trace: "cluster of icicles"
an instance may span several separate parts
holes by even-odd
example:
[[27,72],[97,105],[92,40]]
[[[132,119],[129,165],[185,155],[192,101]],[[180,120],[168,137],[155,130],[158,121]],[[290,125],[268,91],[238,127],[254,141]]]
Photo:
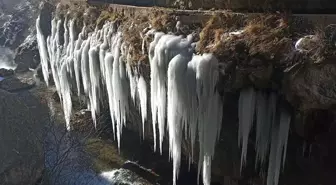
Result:
[[[71,130],[70,120],[72,107],[71,99],[72,93],[76,92],[78,96],[85,97],[88,108],[91,112],[93,121],[96,125],[96,116],[100,114],[100,109],[105,98],[104,91],[108,100],[114,135],[116,134],[119,148],[123,128],[126,124],[130,103],[138,104],[143,126],[147,117],[147,85],[144,78],[138,73],[136,68],[130,67],[130,50],[122,38],[122,34],[115,23],[108,22],[100,29],[96,28],[93,32],[87,34],[85,26],[77,37],[74,26],[75,20],[66,18],[62,20],[52,19],[51,35],[45,39],[41,32],[39,17],[36,24],[39,49],[44,78],[48,85],[50,69],[58,93],[63,106],[67,129]],[[181,159],[181,144],[183,137],[190,139],[193,146],[195,145],[196,136],[198,136],[200,149],[199,158],[199,173],[203,167],[203,178],[204,184],[210,184],[211,160],[214,154],[215,144],[219,135],[222,118],[222,104],[218,92],[214,89],[218,79],[217,60],[212,54],[193,55],[194,46],[191,35],[186,38],[160,32],[149,31],[148,33],[154,35],[154,41],[150,43],[148,52],[151,66],[150,100],[155,149],[156,147],[156,128],[160,132],[158,137],[160,152],[162,152],[162,144],[166,128],[168,130],[170,157],[173,161],[174,168],[173,173],[175,185],[178,176]],[[64,37],[64,42],[60,43],[60,37]],[[62,29],[64,29],[64,35],[60,35]],[[193,158],[192,152],[189,158]],[[185,133],[181,134],[184,129]]]
[[241,90],[239,101],[239,108],[238,112],[239,118],[239,131],[238,136],[239,144],[242,148],[241,161],[241,169],[246,162],[246,158],[249,139],[250,132],[253,126],[254,120],[256,124],[256,142],[255,147],[256,155],[255,164],[256,170],[259,166],[262,171],[267,161],[266,160],[268,155],[267,179],[266,184],[269,185],[278,185],[281,166],[284,167],[285,163],[287,146],[288,136],[290,126],[291,116],[283,107],[277,106],[277,96],[275,92],[268,93],[261,91],[256,91],[252,88]]
[[[107,96],[114,135],[120,148],[122,128],[126,125],[130,103],[138,104],[142,120],[142,129],[144,133],[144,126],[147,116],[148,89],[144,77],[139,74],[137,68],[130,67],[130,47],[125,43],[116,23],[112,22],[105,23],[101,29],[96,28],[93,32],[88,33],[85,25],[78,36],[75,31],[75,20],[67,18],[63,19],[54,18],[51,23],[51,35],[45,37],[41,32],[40,17],[36,22],[38,47],[39,49],[44,80],[48,85],[50,72],[63,106],[67,130],[71,130],[70,120],[72,109],[71,97],[74,92],[80,97],[84,97],[88,108],[91,112],[93,121],[96,127],[96,116],[100,114],[100,109]],[[198,137],[199,151],[198,174],[202,170],[203,184],[209,185],[211,181],[211,162],[215,152],[215,144],[219,137],[222,123],[222,101],[215,87],[218,80],[218,61],[212,54],[194,55],[195,43],[192,42],[192,36],[183,37],[150,30],[144,36],[155,35],[148,48],[151,74],[150,78],[150,100],[155,151],[157,147],[156,129],[158,131],[159,149],[162,154],[162,144],[165,132],[168,131],[170,157],[173,162],[173,181],[175,185],[177,181],[181,159],[181,143],[183,139],[189,139],[192,146],[190,154],[190,161],[193,161],[193,151]],[[270,181],[267,185],[277,185],[278,170],[280,150],[286,149],[288,128],[290,117],[282,111],[280,118],[281,125],[275,121],[275,107],[272,97],[268,100],[251,90],[246,92],[242,90],[239,109],[240,127],[239,135],[242,146],[242,165],[245,160],[249,133],[252,127],[256,101],[257,125],[257,143],[258,160],[263,163],[267,155],[268,147],[271,145],[269,175]],[[145,48],[143,42],[143,53]]]

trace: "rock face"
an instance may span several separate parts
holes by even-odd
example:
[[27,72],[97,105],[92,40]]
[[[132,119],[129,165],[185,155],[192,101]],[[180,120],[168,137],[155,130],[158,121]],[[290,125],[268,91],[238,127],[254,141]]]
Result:
[[0,110],[1,114],[0,119],[0,174],[0,180],[1,184],[12,185],[35,184],[41,176],[43,169],[43,164],[44,162],[42,149],[43,139],[43,124],[39,117],[33,115],[32,110],[35,110],[29,108],[17,95],[9,93],[3,90],[0,90]]
[[37,45],[36,36],[32,34],[30,34],[21,45],[17,48],[15,58],[15,62],[17,65],[16,71],[20,72],[25,71],[26,71],[30,68],[31,68],[35,69],[38,65],[40,61],[39,56]]
[[287,96],[289,100],[293,105],[298,107],[302,110],[317,109],[329,109],[336,105],[336,84],[335,80],[336,76],[336,66],[333,64],[324,64],[320,66],[316,65],[307,67],[299,72],[295,75],[288,75],[287,92]]

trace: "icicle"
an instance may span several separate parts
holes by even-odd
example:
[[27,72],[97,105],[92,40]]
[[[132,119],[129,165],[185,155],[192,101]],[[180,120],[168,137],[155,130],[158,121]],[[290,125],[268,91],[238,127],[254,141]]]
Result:
[[165,33],[160,32],[155,34],[153,42],[150,43],[149,52],[149,56],[151,72],[151,105],[152,119],[153,133],[154,147],[154,151],[156,151],[156,140],[157,142],[156,136],[156,132],[157,112],[157,94],[158,86],[157,82],[159,73],[158,68],[157,62],[153,62],[154,52],[156,46],[159,40],[164,34]]
[[278,185],[279,178],[281,169],[281,159],[283,162],[282,166],[284,166],[286,154],[289,128],[291,118],[289,114],[283,109],[282,109],[280,114],[280,118],[279,122],[273,125],[272,132],[272,137],[270,153],[268,170],[267,179],[267,185]]
[[81,68],[81,61],[82,51],[84,46],[82,47],[78,50],[77,49],[74,53],[74,64],[75,76],[76,82],[77,92],[78,98],[81,94],[81,72],[80,74]]
[[71,93],[69,83],[69,79],[67,71],[67,66],[66,62],[64,62],[61,68],[60,75],[60,83],[63,100],[63,106],[64,114],[66,122],[66,127],[69,132],[71,129],[70,122],[72,107],[71,97]]
[[283,168],[284,168],[286,160],[287,146],[288,142],[288,138],[290,126],[291,118],[290,114],[285,110],[284,109],[281,111],[280,118],[280,132],[279,130],[281,141],[282,139],[283,151],[282,159],[283,165],[282,163]]
[[92,118],[96,129],[96,114],[97,116],[100,112],[100,107],[99,103],[100,95],[100,72],[99,59],[99,55],[98,46],[93,46],[89,51],[89,74],[90,78],[91,90],[89,96],[90,96],[91,112]]
[[188,64],[187,75],[187,79],[188,83],[186,84],[190,92],[188,97],[189,111],[188,116],[189,114],[189,134],[188,132],[191,142],[191,161],[193,160],[194,154],[194,149],[198,124],[197,101],[197,94],[192,92],[196,92],[196,72],[199,59],[201,59],[201,56],[194,55],[192,59]]
[[114,139],[116,134],[115,131],[115,124],[114,108],[114,102],[113,93],[112,80],[113,64],[114,56],[113,54],[108,52],[105,57],[105,71],[106,69],[105,84],[106,84],[108,97],[110,114],[112,123],[113,133]]
[[87,96],[89,93],[89,89],[91,85],[90,83],[89,74],[89,54],[90,42],[89,37],[87,41],[86,39],[83,43],[84,45],[81,56],[82,63],[81,61],[81,69],[82,79],[84,90],[84,92]]
[[72,57],[74,56],[75,42],[76,37],[75,30],[75,21],[76,20],[72,19],[69,24],[70,24],[69,29],[69,44],[67,50],[67,56],[71,56]]
[[113,57],[114,55],[112,78],[112,84],[114,103],[113,109],[116,123],[116,129],[118,144],[119,150],[120,148],[120,141],[122,133],[122,128],[126,123],[126,116],[128,108],[128,97],[129,93],[128,88],[128,81],[127,79],[125,67],[121,57],[120,58],[121,38],[121,33],[118,32],[118,39],[114,48]]
[[68,24],[68,15],[66,15],[63,26],[64,28],[64,41],[63,48],[67,48],[67,47],[69,43],[69,32],[67,24]]
[[268,99],[266,94],[262,92],[257,92],[256,101],[256,156],[256,164],[255,162],[256,169],[258,164],[262,167],[265,162],[266,162],[266,158],[269,150],[269,146],[271,138],[270,136],[271,130],[272,125],[273,125],[275,120],[276,106],[276,97],[275,93],[271,93]]
[[144,127],[145,121],[147,118],[147,86],[145,81],[142,75],[140,75],[140,77],[138,81],[138,93],[140,101],[140,108],[142,120],[142,124],[143,140],[144,138]]
[[102,44],[100,45],[99,56],[100,65],[101,77],[102,75],[103,79],[106,79],[105,65],[104,64],[105,60],[103,59],[105,59],[105,55],[108,49],[108,36],[105,28],[104,35],[104,40]]
[[176,181],[178,177],[179,170],[181,158],[181,153],[182,131],[182,124],[186,121],[188,121],[186,111],[188,108],[187,99],[186,99],[188,91],[187,91],[185,82],[185,76],[188,62],[190,57],[183,56],[181,55],[177,55],[170,61],[167,74],[168,78],[167,99],[168,97],[167,116],[167,120],[169,135],[169,145],[170,155],[173,160],[173,184],[176,185]]
[[255,99],[256,93],[254,89],[252,88],[247,88],[249,89],[244,89],[240,92],[239,105],[239,113],[238,111],[239,117],[239,144],[242,148],[241,159],[241,171],[243,167],[243,166],[246,162],[246,157],[248,144],[249,136],[253,123],[254,119],[255,109],[255,103],[256,105]]
[[199,155],[200,160],[199,164],[203,164],[203,185],[210,185],[211,179],[211,160],[213,157],[215,150],[215,145],[218,138],[217,134],[220,133],[220,127],[222,120],[222,104],[218,92],[216,92],[215,87],[218,80],[218,62],[216,58],[211,54],[203,54],[201,58],[197,57],[193,59],[198,61],[196,76],[197,83],[196,89],[198,100],[198,116],[199,124],[198,122],[200,151]]
[[[151,66],[151,96],[152,110],[153,130],[157,121],[158,122],[159,130],[160,151],[162,154],[162,144],[164,136],[165,121],[166,115],[166,72],[167,66],[170,60],[175,56],[180,53],[187,52],[190,47],[191,43],[190,37],[183,39],[182,36],[166,35],[162,35],[159,33],[157,33],[154,40],[151,44],[149,54]],[[155,47],[154,52],[154,56],[153,53],[153,47]],[[158,36],[159,38],[157,42]]]
[[130,65],[131,61],[130,57],[130,53],[128,51],[127,55],[127,59],[126,64],[127,75],[129,79],[130,91],[132,100],[135,105],[135,97],[137,89],[137,79],[136,75],[133,74],[132,69]]
[[48,64],[49,60],[48,56],[48,52],[45,39],[42,32],[40,25],[40,17],[39,15],[36,21],[36,22],[37,40],[40,57],[41,61],[42,71],[44,79],[45,83],[46,81],[47,86],[49,86],[49,69]]

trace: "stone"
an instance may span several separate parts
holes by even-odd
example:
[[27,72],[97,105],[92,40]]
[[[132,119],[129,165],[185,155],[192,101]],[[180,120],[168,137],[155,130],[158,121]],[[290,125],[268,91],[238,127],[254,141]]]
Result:
[[40,60],[37,44],[36,36],[32,34],[30,34],[25,40],[16,50],[16,54],[14,59],[16,64],[17,64],[17,69],[16,67],[15,71],[20,72],[28,71],[30,69],[28,68],[36,69],[39,64]]
[[285,80],[284,85],[284,89],[286,93],[287,99],[294,107],[297,107],[302,110],[317,109],[328,109],[334,107],[336,104],[336,66],[333,64],[324,64],[320,66],[316,65],[312,65],[303,69],[295,74],[289,74]]
[[6,78],[0,82],[0,88],[7,91],[12,92],[16,92],[21,91],[27,89],[29,89],[35,86],[35,82],[33,78],[28,78],[8,77],[10,78]]
[[0,69],[0,76],[2,77],[6,77],[10,76],[14,74],[14,71],[10,69]]
[[33,115],[32,109],[24,103],[17,95],[1,90],[0,91],[0,110],[1,114],[0,119],[0,174],[0,182],[7,185],[35,184],[42,175],[44,161],[43,156],[43,124],[42,119]]

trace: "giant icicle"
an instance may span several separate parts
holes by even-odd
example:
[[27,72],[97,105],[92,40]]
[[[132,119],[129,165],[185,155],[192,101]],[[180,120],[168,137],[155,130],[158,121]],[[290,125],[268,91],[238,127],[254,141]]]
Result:
[[138,94],[140,102],[140,107],[142,122],[142,130],[143,134],[142,135],[144,140],[144,131],[145,121],[147,118],[147,86],[145,81],[143,77],[144,76],[140,76],[139,80],[138,81]]
[[69,79],[67,71],[67,64],[68,63],[64,62],[61,68],[60,73],[60,85],[63,102],[63,106],[64,114],[66,122],[66,127],[69,132],[71,129],[70,120],[72,108],[71,95],[70,87],[69,83]]
[[279,123],[274,124],[272,130],[272,136],[270,154],[268,170],[267,179],[267,185],[278,185],[279,178],[281,169],[281,161],[283,162],[282,166],[284,167],[286,156],[287,145],[288,135],[290,123],[291,118],[289,114],[286,110],[281,110],[280,114],[280,118],[278,122]]
[[46,41],[43,34],[41,28],[40,17],[39,15],[36,21],[36,28],[37,36],[38,48],[40,56],[41,61],[42,71],[44,79],[45,83],[46,81],[47,87],[49,84],[49,72],[48,61],[49,61],[47,45],[46,46]]
[[99,56],[98,46],[93,46],[89,51],[89,72],[90,80],[91,87],[89,95],[91,107],[91,113],[95,127],[97,126],[96,123],[96,115],[99,115],[100,111],[100,104],[99,106],[100,98],[100,78],[99,80],[100,75]]
[[[122,127],[126,125],[127,114],[128,106],[128,96],[129,94],[125,68],[124,62],[123,62],[121,57],[120,56],[120,49],[122,42],[121,38],[120,36],[116,42],[116,46],[114,49],[113,54],[114,56],[112,77],[113,101],[113,112],[114,118],[116,122],[116,131],[118,144],[118,148],[120,148],[120,143],[122,131]],[[120,34],[121,36],[121,33],[117,33]]]
[[184,122],[188,122],[186,112],[188,108],[187,99],[187,95],[188,91],[185,87],[185,76],[187,68],[187,64],[191,57],[179,54],[172,59],[169,64],[167,75],[168,75],[168,87],[167,96],[168,100],[167,111],[167,119],[169,138],[169,147],[170,155],[173,160],[173,184],[175,185],[179,171],[179,168],[181,160],[181,153],[182,131],[183,126]]
[[274,125],[276,113],[276,102],[277,104],[276,94],[272,92],[267,97],[267,94],[263,92],[257,92],[256,103],[257,101],[256,112],[256,118],[257,116],[256,123],[256,168],[259,163],[261,167],[262,167],[266,161],[266,159],[269,149],[270,142],[271,138],[270,137],[272,125]]
[[203,61],[198,65],[198,69],[196,73],[197,85],[197,91],[199,103],[198,108],[200,112],[197,114],[200,116],[198,121],[199,125],[203,125],[203,142],[202,140],[203,148],[201,145],[203,153],[200,153],[203,158],[203,183],[206,185],[210,185],[211,179],[211,161],[214,155],[215,151],[215,144],[218,138],[219,138],[218,134],[220,133],[222,120],[222,104],[218,92],[216,92],[215,88],[218,78],[218,68],[217,70],[218,63],[217,59],[213,55],[209,54],[203,54]]
[[240,92],[239,105],[239,109],[238,113],[239,117],[239,132],[238,136],[239,144],[242,148],[241,159],[241,171],[243,166],[246,162],[246,157],[248,144],[249,136],[253,123],[254,119],[255,109],[255,103],[256,93],[254,89],[252,88],[248,88],[250,89],[245,89]]

